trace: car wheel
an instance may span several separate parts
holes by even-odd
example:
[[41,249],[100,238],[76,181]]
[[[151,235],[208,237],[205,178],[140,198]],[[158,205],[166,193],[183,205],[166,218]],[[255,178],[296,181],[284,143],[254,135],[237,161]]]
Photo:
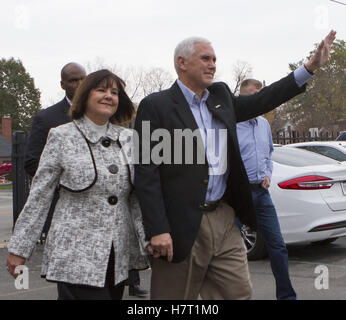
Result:
[[333,237],[335,238],[331,238],[319,241],[312,242],[312,244],[317,245],[324,245],[329,244],[337,240],[339,238],[337,237]]
[[267,255],[267,251],[265,245],[264,240],[260,233],[251,230],[248,226],[244,225],[242,225],[240,231],[246,247],[248,260],[254,261],[255,260],[259,260],[265,258]]

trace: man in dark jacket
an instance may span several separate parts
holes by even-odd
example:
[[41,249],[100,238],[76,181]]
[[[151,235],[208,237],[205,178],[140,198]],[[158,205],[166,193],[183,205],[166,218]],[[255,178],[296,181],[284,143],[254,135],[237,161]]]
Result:
[[[32,177],[34,176],[38,167],[41,154],[45,146],[48,134],[50,129],[71,121],[68,112],[71,105],[73,97],[79,85],[86,75],[86,71],[81,65],[72,62],[64,66],[61,71],[61,88],[65,91],[66,95],[63,100],[54,105],[40,111],[33,120],[31,131],[26,145],[25,160],[25,164],[24,166],[27,173]],[[45,238],[48,232],[56,203],[59,195],[56,192],[51,205],[43,231],[41,240]]]
[[213,83],[216,66],[216,55],[208,39],[190,38],[183,41],[176,48],[174,59],[178,79],[170,89],[152,94],[142,100],[138,108],[135,126],[139,139],[139,163],[135,168],[135,187],[141,206],[147,240],[150,241],[149,250],[153,255],[151,286],[151,299],[197,299],[199,294],[204,299],[250,299],[252,291],[245,249],[238,229],[235,223],[235,215],[246,225],[256,228],[256,220],[248,178],[240,154],[236,132],[236,123],[250,119],[271,110],[305,90],[305,82],[311,77],[311,73],[327,61],[331,46],[335,38],[335,32],[331,31],[329,35],[322,41],[315,54],[303,67],[253,95],[235,97],[225,83]]

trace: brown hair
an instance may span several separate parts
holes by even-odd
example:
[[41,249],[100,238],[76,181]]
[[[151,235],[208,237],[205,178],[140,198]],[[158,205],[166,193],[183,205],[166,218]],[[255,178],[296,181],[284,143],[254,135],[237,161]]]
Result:
[[258,89],[261,89],[263,85],[262,84],[259,80],[253,79],[247,79],[243,81],[242,82],[240,86],[240,93],[242,93],[242,92],[246,87],[253,86]]
[[74,96],[71,108],[70,109],[69,114],[72,119],[79,119],[85,114],[87,105],[87,101],[91,90],[97,88],[101,83],[105,83],[106,88],[111,88],[114,82],[116,83],[118,90],[119,104],[116,113],[110,117],[109,121],[114,124],[123,124],[130,121],[133,117],[135,113],[135,109],[133,104],[131,100],[128,96],[125,91],[125,82],[120,78],[116,75],[108,70],[104,69],[91,73],[84,79],[78,88]]

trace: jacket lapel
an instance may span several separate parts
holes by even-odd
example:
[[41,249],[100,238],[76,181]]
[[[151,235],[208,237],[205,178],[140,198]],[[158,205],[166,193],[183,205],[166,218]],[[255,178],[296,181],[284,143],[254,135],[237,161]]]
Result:
[[191,129],[193,133],[197,134],[197,138],[196,142],[197,144],[198,152],[205,155],[205,147],[200,133],[200,129],[198,126],[190,107],[185,97],[176,81],[170,89],[170,91],[176,113],[179,117],[185,128],[183,129]]
[[[211,94],[207,100],[207,106],[212,115],[220,121],[225,124],[228,134],[228,139],[229,147],[233,149],[237,148],[238,144],[238,138],[236,134],[236,120],[228,105],[226,108],[226,104],[213,95]],[[227,156],[230,156],[229,152]]]
[[184,123],[185,127],[190,129],[193,131],[199,128],[195,120],[191,110],[182,92],[177,83],[176,81],[170,89],[171,97],[173,101],[175,110],[182,122]]
[[[184,123],[185,127],[189,128],[193,131],[199,128],[195,120],[191,110],[184,96],[176,81],[170,89],[171,96],[174,103],[174,107],[182,122]],[[230,129],[231,125],[235,120],[232,114],[228,109],[223,102],[219,100],[211,92],[207,100],[207,106],[212,115],[219,119],[219,120],[225,124],[228,129]]]
[[230,130],[231,126],[231,124],[235,122],[235,120],[230,111],[221,100],[220,102],[216,97],[211,94],[210,94],[207,100],[207,105],[208,109],[214,117],[215,117],[219,120],[226,125],[227,129]]

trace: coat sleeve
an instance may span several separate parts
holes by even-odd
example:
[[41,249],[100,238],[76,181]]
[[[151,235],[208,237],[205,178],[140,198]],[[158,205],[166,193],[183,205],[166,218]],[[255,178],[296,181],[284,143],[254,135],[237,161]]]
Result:
[[54,194],[55,189],[59,182],[59,177],[62,171],[61,164],[61,148],[63,143],[62,138],[55,129],[52,129],[48,136],[47,143],[43,151],[36,174],[33,178],[29,195],[25,205],[16,222],[13,234],[8,246],[8,252],[25,258],[29,258],[41,234]]
[[131,216],[132,222],[130,225],[133,226],[133,233],[132,231],[130,235],[134,235],[136,236],[138,240],[133,242],[135,243],[138,242],[140,247],[140,254],[143,255],[147,255],[147,253],[146,248],[149,243],[149,241],[145,240],[145,231],[144,231],[142,215],[140,206],[136,195],[134,191],[130,195],[129,199]]
[[46,142],[49,129],[46,125],[40,114],[39,114],[34,117],[31,129],[26,146],[24,167],[26,172],[32,177],[34,176],[38,167],[39,161]]
[[[146,240],[150,240],[153,236],[164,233],[170,233],[171,229],[167,218],[165,206],[162,193],[160,174],[160,166],[153,163],[151,157],[151,151],[158,142],[153,142],[150,138],[153,131],[161,127],[160,123],[160,119],[153,103],[146,97],[140,104],[137,113],[135,125],[135,129],[138,135],[138,154],[136,157],[139,163],[135,165],[135,188],[142,211],[144,228],[146,236]],[[149,124],[150,126],[150,136],[143,136],[143,131],[144,133],[143,127]]]
[[272,84],[263,88],[263,89],[256,93],[252,95],[241,95],[237,97],[234,97],[234,105],[237,121],[238,122],[245,121],[263,114],[268,112],[279,106],[283,103],[287,101],[306,90],[306,85],[299,87],[296,82],[294,76],[293,72],[287,76]]

